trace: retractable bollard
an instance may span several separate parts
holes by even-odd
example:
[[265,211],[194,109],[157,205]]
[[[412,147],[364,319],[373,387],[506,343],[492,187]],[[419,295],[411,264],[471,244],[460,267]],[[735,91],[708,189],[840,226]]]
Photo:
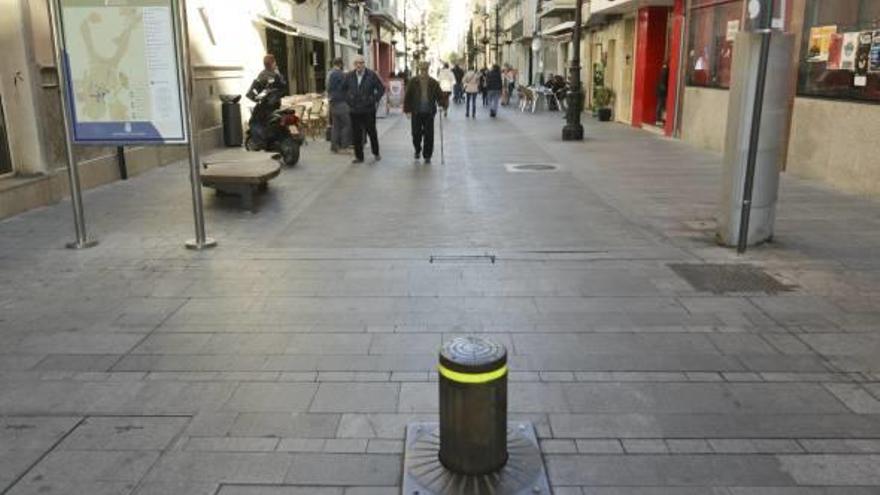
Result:
[[478,337],[458,337],[444,344],[439,354],[439,443],[439,460],[449,471],[470,475],[482,475],[495,472],[503,468],[508,460],[507,439],[507,352],[503,345]]

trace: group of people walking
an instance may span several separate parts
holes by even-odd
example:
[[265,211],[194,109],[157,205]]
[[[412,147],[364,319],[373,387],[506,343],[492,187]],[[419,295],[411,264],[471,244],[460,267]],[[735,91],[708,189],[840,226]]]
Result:
[[[457,64],[452,68],[447,64],[438,72],[437,80],[429,75],[430,63],[423,62],[418,65],[417,75],[409,80],[406,85],[403,101],[403,111],[410,120],[415,159],[424,159],[424,164],[430,164],[434,154],[434,119],[438,112],[447,113],[451,98],[457,103],[466,103],[466,118],[476,118],[476,103],[478,95],[483,94],[483,106],[488,107],[491,118],[497,117],[498,109],[515,72],[507,66],[504,70],[497,64],[490,69],[464,71]],[[376,109],[385,92],[385,86],[377,74],[366,67],[362,55],[354,58],[353,70],[345,72],[342,58],[334,58],[327,80],[327,86],[331,123],[331,150],[338,152],[350,146],[354,148],[354,163],[362,163],[364,159],[364,147],[368,138],[375,162],[381,160],[380,150],[376,127]]]
[[335,153],[353,144],[355,157],[352,163],[362,163],[364,159],[364,144],[368,137],[375,162],[381,160],[380,150],[376,126],[376,110],[385,92],[385,86],[377,74],[366,67],[364,56],[357,56],[354,60],[354,69],[345,73],[342,58],[333,59],[333,68],[327,76],[327,90],[330,108],[330,117],[332,121],[331,134],[331,148]]

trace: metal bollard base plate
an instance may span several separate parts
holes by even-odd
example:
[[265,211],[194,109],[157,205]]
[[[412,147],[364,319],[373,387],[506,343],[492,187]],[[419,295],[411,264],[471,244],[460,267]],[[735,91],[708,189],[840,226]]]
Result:
[[439,424],[427,422],[411,423],[407,425],[405,445],[402,495],[551,495],[550,487],[534,428],[530,422],[510,421],[508,425],[508,463],[498,472],[482,476],[458,474],[448,470],[439,462]]

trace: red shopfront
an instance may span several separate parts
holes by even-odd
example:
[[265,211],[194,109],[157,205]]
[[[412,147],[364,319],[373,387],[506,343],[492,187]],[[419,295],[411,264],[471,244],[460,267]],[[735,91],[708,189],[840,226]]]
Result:
[[635,128],[647,125],[660,127],[667,136],[673,135],[677,101],[676,97],[680,70],[680,56],[685,16],[685,0],[671,0],[667,2],[659,2],[667,5],[653,5],[638,8],[636,15],[636,43],[634,57],[634,68],[631,123]]

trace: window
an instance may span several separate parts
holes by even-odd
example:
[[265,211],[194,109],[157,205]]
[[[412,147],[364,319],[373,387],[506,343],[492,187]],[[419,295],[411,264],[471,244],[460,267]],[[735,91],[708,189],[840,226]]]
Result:
[[880,0],[807,0],[805,9],[803,39],[800,52],[798,90],[800,95],[873,102],[880,102]]
[[721,88],[729,88],[731,71],[734,38],[740,29],[743,7],[742,0],[694,0],[690,15],[688,50],[687,85]]
[[10,173],[13,171],[7,132],[5,120],[2,97],[0,97],[0,175]]

